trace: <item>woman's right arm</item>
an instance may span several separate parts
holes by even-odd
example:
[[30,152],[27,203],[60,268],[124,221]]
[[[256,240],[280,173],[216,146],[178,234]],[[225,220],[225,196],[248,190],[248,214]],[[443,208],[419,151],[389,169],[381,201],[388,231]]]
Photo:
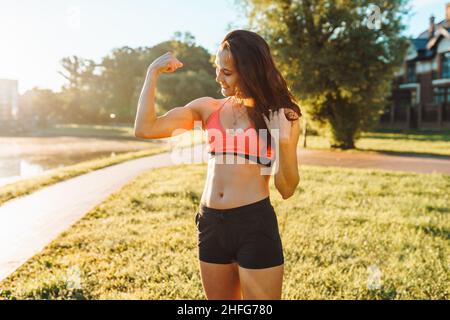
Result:
[[168,73],[173,72],[183,65],[169,52],[154,61],[148,69],[145,81],[139,98],[137,111],[134,128],[134,133],[136,137],[148,139],[153,139],[164,138],[183,133],[183,130],[176,131],[174,130],[181,129],[189,130],[193,129],[195,121],[202,121],[201,113],[201,109],[204,104],[209,103],[214,99],[209,97],[205,97],[194,100],[182,107],[176,107],[170,110],[164,115],[157,117],[155,110],[155,95],[157,79],[160,73],[164,72]]

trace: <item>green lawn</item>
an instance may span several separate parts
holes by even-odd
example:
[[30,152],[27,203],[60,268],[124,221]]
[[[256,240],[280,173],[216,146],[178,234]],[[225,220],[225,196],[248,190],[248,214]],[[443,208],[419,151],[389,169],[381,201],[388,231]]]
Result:
[[[284,201],[276,191],[271,180],[271,199],[277,213],[285,252],[285,273],[283,299],[449,299],[450,183],[450,176],[441,174],[428,175],[375,170],[320,167],[301,165],[301,182],[293,198]],[[156,169],[143,174],[109,197],[0,284],[0,297],[12,299],[204,299],[198,267],[194,218],[200,199],[207,168],[205,163]]]

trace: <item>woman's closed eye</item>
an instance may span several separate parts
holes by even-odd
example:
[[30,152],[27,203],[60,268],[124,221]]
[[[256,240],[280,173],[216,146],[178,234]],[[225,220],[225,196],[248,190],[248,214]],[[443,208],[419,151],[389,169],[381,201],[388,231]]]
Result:
[[[220,70],[219,65],[218,67],[215,63],[214,65],[215,69],[220,72]],[[225,76],[229,76],[232,74],[228,72],[226,72],[224,70],[224,74]]]
[[[225,77],[226,76],[230,76],[232,74],[230,73],[226,73],[224,72]],[[217,67],[216,70],[217,71],[219,71],[220,72]]]

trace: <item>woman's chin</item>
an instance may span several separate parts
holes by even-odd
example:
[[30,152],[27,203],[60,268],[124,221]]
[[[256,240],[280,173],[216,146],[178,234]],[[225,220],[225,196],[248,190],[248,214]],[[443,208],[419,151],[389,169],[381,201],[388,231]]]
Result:
[[227,88],[228,89],[222,88],[221,87],[221,92],[224,97],[227,97],[232,96],[231,91]]

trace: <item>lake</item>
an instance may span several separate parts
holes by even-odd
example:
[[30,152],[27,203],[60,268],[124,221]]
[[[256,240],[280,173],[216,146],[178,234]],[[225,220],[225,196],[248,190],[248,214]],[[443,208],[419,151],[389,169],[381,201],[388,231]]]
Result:
[[20,180],[40,175],[54,169],[101,157],[110,156],[114,156],[123,153],[148,149],[163,143],[159,141],[149,141],[118,139],[109,139],[78,137],[0,137],[0,186]]

